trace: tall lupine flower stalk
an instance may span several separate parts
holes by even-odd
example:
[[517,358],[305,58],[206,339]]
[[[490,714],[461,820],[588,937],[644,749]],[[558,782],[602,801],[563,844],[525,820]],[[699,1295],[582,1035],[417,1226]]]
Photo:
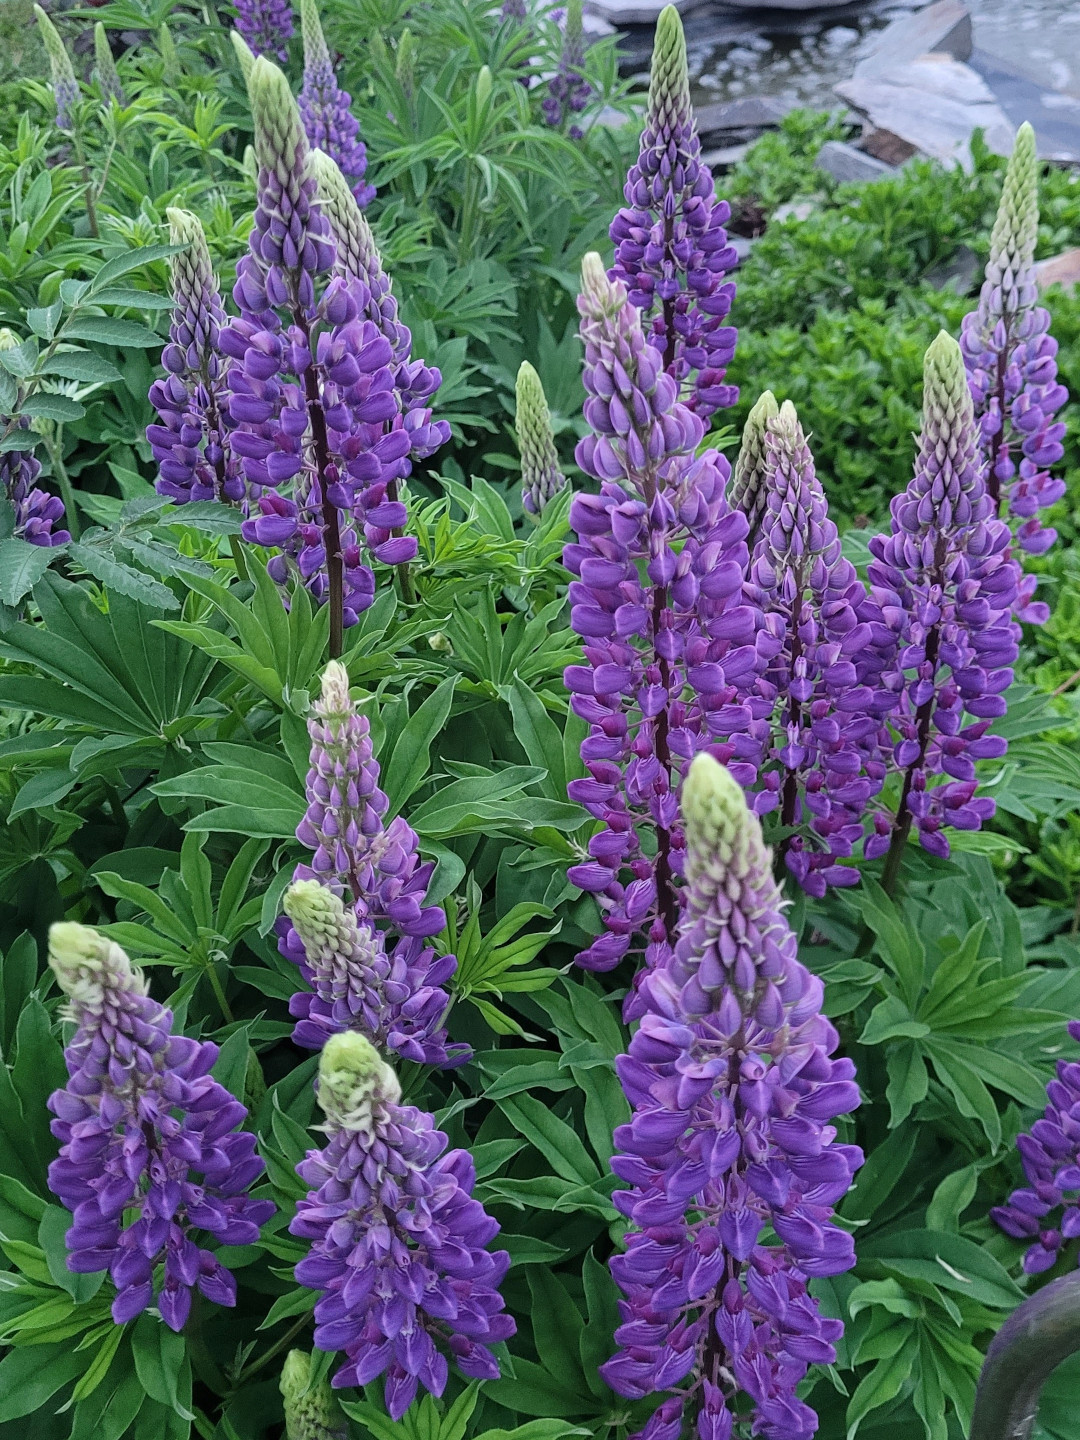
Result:
[[[1048,1103],[1042,1118],[1033,1125],[1031,1133],[1018,1135],[1017,1141],[1028,1186],[1013,1191],[1006,1205],[991,1210],[991,1218],[1010,1236],[1031,1242],[1022,1262],[1025,1272],[1035,1275],[1053,1267],[1065,1242],[1080,1236],[1080,1078],[1080,1062],[1058,1060],[1055,1079],[1047,1085]],[[1080,1021],[1068,1024],[1070,1038],[1080,1042]]]
[[343,628],[372,602],[376,582],[362,555],[355,527],[362,526],[370,554],[387,565],[406,561],[416,553],[416,540],[392,533],[405,525],[406,506],[388,496],[388,483],[410,446],[408,432],[391,424],[400,411],[390,344],[364,315],[370,299],[362,282],[331,275],[336,251],[330,225],[318,203],[308,144],[287,79],[275,65],[260,57],[248,81],[259,166],[255,219],[249,254],[239,261],[233,295],[242,315],[221,331],[220,346],[234,361],[228,376],[234,450],[242,456],[247,483],[258,488],[258,515],[244,523],[244,539],[283,550],[270,564],[271,574],[283,584],[290,576],[290,559],[315,598],[330,605],[330,655],[341,654]]
[[[961,345],[979,428],[980,455],[987,471],[987,486],[997,514],[1003,509],[1018,525],[1017,540],[1028,553],[1042,554],[1054,543],[1056,531],[1042,525],[1037,514],[1064,496],[1065,482],[1048,471],[1062,459],[1065,424],[1053,421],[1055,413],[1067,402],[1067,391],[1057,380],[1057,342],[1049,335],[1050,315],[1038,305],[1033,261],[1038,227],[1038,166],[1034,130],[1025,122],[1019,129],[1007,169],[978,307],[962,323]],[[1022,618],[1042,622],[1048,617],[1047,606],[1031,601],[1036,579],[1030,575],[1023,582],[1018,613]]]
[[73,127],[72,111],[79,98],[79,85],[75,75],[71,59],[61,37],[49,17],[40,5],[35,4],[33,8],[42,42],[49,61],[52,87],[56,109],[56,125],[61,131],[70,132]]
[[[54,530],[54,525],[65,517],[63,501],[34,485],[41,473],[41,464],[30,451],[13,449],[0,454],[0,493],[13,507],[13,536],[31,543],[49,547],[66,543],[72,538],[66,530]],[[10,417],[0,415],[0,431],[29,430],[29,420],[23,416],[13,423]],[[18,337],[6,326],[0,329],[0,350],[15,349],[20,343]]]
[[872,537],[868,580],[896,644],[881,677],[898,701],[891,722],[897,733],[891,762],[903,778],[897,814],[878,812],[863,851],[868,859],[888,853],[883,883],[892,890],[912,823],[924,848],[938,857],[950,854],[945,826],[975,831],[995,812],[994,800],[976,795],[975,760],[1002,757],[1008,742],[988,733],[993,720],[1004,715],[1018,647],[1019,626],[1011,619],[1021,579],[1019,564],[1010,554],[1011,530],[996,515],[978,452],[978,435],[959,345],[942,331],[925,354],[923,420],[914,476],[906,491],[892,500],[890,534]]
[[[562,41],[557,71],[548,84],[548,93],[542,104],[542,110],[546,123],[553,128],[561,128],[569,117],[581,113],[593,96],[593,86],[584,76],[585,50],[582,9],[582,0],[568,0],[562,32]],[[584,133],[576,123],[571,123],[567,132],[571,139],[580,139]]]
[[121,107],[126,105],[126,97],[118,73],[106,30],[102,22],[97,22],[94,27],[94,48],[95,66],[103,98],[107,105],[111,100]]
[[294,34],[294,16],[289,0],[233,0],[237,14],[236,27],[254,55],[272,57],[284,64],[288,58],[288,42]]
[[228,322],[201,221],[192,213],[172,207],[167,210],[171,244],[185,247],[171,261],[171,283],[174,306],[170,328],[170,341],[161,354],[166,375],[153,383],[148,396],[160,419],[145,431],[158,469],[156,489],[178,504],[209,499],[244,506],[246,495],[240,457],[233,452],[230,441],[229,396],[226,381],[226,361],[219,347],[220,332]]
[[[108,1271],[117,1289],[111,1315],[121,1325],[155,1303],[168,1327],[181,1331],[189,1313],[193,1285],[209,1300],[231,1307],[235,1302],[235,1280],[215,1256],[192,1240],[191,1230],[207,1231],[222,1245],[251,1245],[274,1210],[272,1202],[252,1199],[246,1191],[265,1169],[251,1133],[236,1130],[247,1110],[210,1076],[218,1046],[172,1034],[173,1015],[149,995],[146,981],[119,946],[87,927],[67,922],[51,926],[49,962],[62,991],[68,996],[68,1017],[77,1028],[65,1052],[69,1083],[49,1098],[53,1134],[62,1142],[59,1157],[49,1167],[49,1186],[74,1216],[67,1236],[68,1268],[77,1273]],[[156,1285],[154,1269],[163,1262],[163,1281]]]
[[370,228],[343,173],[332,157],[317,149],[312,152],[312,161],[318,184],[319,199],[328,218],[337,248],[336,271],[347,279],[359,279],[366,288],[368,297],[364,316],[379,328],[392,347],[396,386],[400,401],[400,413],[393,418],[392,427],[403,430],[409,438],[409,450],[399,458],[388,476],[387,492],[392,500],[398,500],[398,481],[410,475],[413,459],[427,459],[451,439],[450,423],[432,418],[431,403],[443,380],[439,369],[412,357],[412,337],[409,328],[401,322],[390,279],[386,274]]
[[309,143],[332,157],[349,182],[358,206],[364,207],[374,198],[375,188],[364,180],[367,168],[366,146],[357,138],[360,125],[350,110],[351,96],[340,88],[319,19],[316,0],[300,0],[301,22],[304,51],[304,79],[299,101],[300,112]]
[[744,595],[754,609],[758,671],[723,717],[731,739],[732,772],[748,791],[755,814],[776,813],[785,832],[779,850],[787,868],[810,894],[823,897],[827,886],[857,884],[860,872],[837,861],[850,857],[862,839],[867,802],[881,789],[886,769],[880,746],[883,723],[895,704],[894,694],[877,683],[883,666],[878,646],[892,639],[850,560],[845,559],[796,411],[789,401],[778,407],[768,391],[751,414],[732,489],[752,515],[757,535]]
[[766,432],[769,422],[777,416],[779,408],[773,392],[766,390],[751,409],[744,426],[741,443],[728,490],[728,498],[732,509],[738,510],[745,514],[749,525],[748,543],[752,549],[757,540],[766,504],[765,473],[766,457]]
[[329,1382],[324,1379],[311,1384],[311,1356],[303,1351],[291,1350],[283,1365],[279,1385],[283,1401],[286,1440],[347,1440],[348,1423],[335,1398]]
[[447,1350],[465,1376],[496,1379],[500,1369],[489,1347],[516,1331],[497,1289],[510,1264],[509,1254],[485,1250],[500,1228],[472,1196],[476,1172],[467,1151],[446,1151],[447,1137],[435,1128],[432,1116],[402,1102],[397,1076],[362,1035],[347,1031],[328,1039],[319,1064],[318,1098],[326,1118],[327,1147],[311,1151],[296,1169],[311,1189],[288,1228],[292,1233],[312,1241],[310,1255],[296,1266],[296,1280],[323,1293],[315,1308],[315,1345],[326,1351],[344,1350],[348,1360],[333,1376],[334,1387],[364,1385],[385,1373],[385,1404],[393,1421],[401,1418],[421,1386],[439,1397],[448,1378]]
[[794,1393],[809,1364],[833,1362],[842,1323],[822,1316],[807,1286],[811,1278],[845,1272],[855,1261],[852,1239],[831,1218],[863,1157],[858,1147],[837,1143],[834,1120],[860,1103],[852,1061],[830,1059],[839,1037],[821,1013],[822,982],[802,967],[759,827],[736,780],[706,752],[692,761],[682,790],[688,901],[674,956],[643,982],[645,1013],[627,1054],[615,1062],[634,1115],[616,1130],[613,1169],[631,1188],[614,1193],[613,1203],[632,1222],[625,1253],[612,1259],[611,1271],[622,1292],[616,1354],[601,1370],[609,1385],[624,1396],[667,1395],[640,1434],[648,1440],[678,1440],[687,1411],[700,1440],[728,1440],[741,1393],[753,1403],[752,1433],[773,1440],[801,1440],[815,1431],[818,1418]]
[[560,469],[547,401],[539,375],[529,361],[522,361],[516,379],[515,427],[521,461],[522,497],[524,507],[529,514],[539,515],[551,499],[566,486],[567,481]]
[[607,278],[598,255],[586,255],[579,306],[585,351],[586,418],[594,431],[576,447],[577,464],[600,481],[599,495],[577,494],[571,506],[570,523],[576,537],[564,550],[564,563],[574,577],[570,585],[571,624],[584,641],[584,664],[567,667],[565,678],[574,711],[590,725],[581,749],[589,777],[571,783],[570,792],[603,826],[589,841],[589,859],[569,870],[572,882],[597,896],[606,930],[577,960],[588,969],[609,970],[627,953],[643,950],[648,967],[668,960],[676,933],[683,845],[676,796],[684,761],[719,735],[718,714],[734,696],[733,684],[755,666],[752,610],[739,604],[747,557],[745,516],[730,511],[723,495],[730,471],[724,456],[711,449],[694,458],[704,430],[702,420],[678,401],[675,381],[643,334],[639,313],[628,301],[624,284]]
[[648,106],[638,161],[629,171],[624,190],[626,206],[618,212],[609,230],[617,251],[612,276],[625,282],[631,302],[641,310],[648,340],[661,353],[663,368],[677,380],[681,399],[706,422],[715,410],[735,403],[738,388],[724,383],[725,370],[734,353],[737,331],[723,323],[734,299],[735,285],[724,277],[736,265],[736,252],[728,246],[724,225],[730,214],[728,203],[716,199],[712,175],[702,159],[690,98],[685,39],[677,10],[668,4],[657,21]]
[[434,862],[420,863],[417,836],[401,815],[384,825],[388,797],[379,788],[379,767],[373,756],[368,719],[358,713],[349,693],[348,675],[338,662],[330,662],[307,725],[313,748],[306,783],[308,809],[296,836],[314,851],[312,866],[298,866],[278,928],[280,952],[298,964],[312,991],[296,993],[290,1005],[297,1044],[319,1049],[330,1034],[346,1029],[358,1029],[382,1050],[414,1061],[443,1066],[462,1063],[469,1055],[468,1047],[448,1045],[443,1022],[451,1001],[443,986],[457,968],[454,955],[438,957],[424,942],[446,925],[442,908],[424,904]]

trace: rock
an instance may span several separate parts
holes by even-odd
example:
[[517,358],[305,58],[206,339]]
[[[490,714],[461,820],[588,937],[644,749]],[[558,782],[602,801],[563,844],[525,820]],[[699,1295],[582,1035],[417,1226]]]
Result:
[[789,11],[823,10],[842,6],[851,2],[850,0],[724,0],[724,4],[729,8],[774,11]]
[[917,153],[917,147],[887,129],[870,129],[861,136],[858,148],[891,166],[901,166]]
[[897,65],[913,61],[930,52],[944,52],[959,61],[967,60],[972,48],[972,33],[971,18],[962,0],[937,0],[937,2],[913,14],[897,19],[879,34],[873,51],[857,63],[855,77],[873,76]]
[[978,254],[968,246],[960,245],[950,260],[934,267],[925,273],[924,278],[939,291],[950,285],[959,295],[969,295],[974,287],[976,277],[981,274],[983,265]]
[[[589,0],[589,10],[615,27],[654,24],[668,0]],[[700,8],[709,0],[672,0],[680,14],[685,14],[696,8]]]
[[795,103],[771,96],[750,96],[729,101],[707,104],[695,108],[699,134],[705,135],[728,131],[763,129],[778,126]]
[[1044,290],[1055,284],[1059,284],[1066,288],[1073,288],[1080,284],[1080,248],[1075,248],[1037,263],[1035,267],[1036,282],[1040,290]]
[[738,164],[743,160],[751,147],[752,142],[747,141],[742,143],[703,152],[701,161],[712,169],[729,168]]
[[945,55],[927,54],[917,60],[889,67],[873,75],[858,75],[834,87],[838,95],[867,116],[874,127],[889,130],[925,154],[949,164],[958,163],[966,169],[971,169],[970,138],[974,128],[981,128],[992,153],[1010,154],[1016,129],[985,82],[972,68]]
[[597,13],[590,9],[583,11],[582,20],[582,27],[585,34],[599,38],[605,37],[616,33],[616,27]]
[[1080,98],[1066,93],[1045,89],[1018,68],[976,47],[970,57],[971,68],[987,83],[1007,117],[1016,127],[1027,119],[1036,130],[1037,151],[1041,159],[1070,162],[1080,161]]
[[816,208],[812,199],[789,201],[777,207],[771,218],[775,222],[782,222],[788,220],[804,221],[809,218]]
[[756,242],[756,238],[728,234],[728,244],[735,250],[737,258],[737,264],[740,265],[745,262]]
[[896,173],[893,167],[845,142],[828,141],[821,148],[815,161],[815,167],[827,173],[840,182],[852,182],[873,181]]

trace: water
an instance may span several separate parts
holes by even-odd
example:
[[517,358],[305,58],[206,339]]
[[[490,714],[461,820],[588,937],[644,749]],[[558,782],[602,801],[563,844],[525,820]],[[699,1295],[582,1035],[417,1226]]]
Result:
[[[893,20],[924,7],[918,0],[870,0],[814,13],[777,11],[739,12],[720,7],[686,16],[685,23],[695,103],[699,104],[749,95],[772,95],[806,107],[827,108],[838,104],[832,86],[850,77],[858,60],[873,48],[880,31]],[[975,45],[1024,71],[1045,88],[1063,92],[1063,104],[1068,106],[1067,95],[1080,96],[1080,0],[970,0]],[[651,34],[628,37],[632,71],[640,70],[646,80]]]

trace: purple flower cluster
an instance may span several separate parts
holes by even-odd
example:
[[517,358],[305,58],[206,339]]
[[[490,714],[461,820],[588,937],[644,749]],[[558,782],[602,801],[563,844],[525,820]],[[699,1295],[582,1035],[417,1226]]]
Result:
[[170,242],[186,248],[172,259],[171,273],[174,305],[169,344],[164,347],[161,359],[166,375],[152,384],[148,397],[161,422],[149,425],[146,432],[158,470],[156,489],[178,504],[209,499],[243,505],[247,497],[239,457],[233,453],[230,442],[230,402],[225,380],[225,364],[219,346],[220,331],[228,322],[200,220],[190,212],[169,208]]
[[818,1418],[794,1393],[809,1364],[831,1364],[842,1324],[822,1316],[807,1287],[810,1278],[840,1274],[854,1264],[853,1239],[833,1222],[832,1212],[863,1160],[859,1148],[837,1142],[834,1120],[860,1103],[852,1061],[830,1059],[839,1037],[821,1013],[822,983],[801,966],[756,817],[749,813],[739,784],[706,752],[692,760],[683,789],[688,901],[673,956],[642,984],[643,1018],[617,1070],[633,1109],[631,1123],[618,1127],[612,1169],[630,1186],[612,1199],[631,1224],[626,1251],[610,1262],[622,1295],[617,1353],[601,1370],[611,1388],[628,1397],[669,1394],[640,1433],[644,1440],[678,1440],[688,1410],[699,1440],[729,1440],[738,1391],[753,1403],[753,1433],[771,1440],[804,1440],[815,1432]]
[[[260,1225],[275,1211],[272,1202],[252,1199],[246,1192],[264,1170],[252,1134],[234,1129],[248,1113],[209,1073],[219,1053],[216,1045],[172,1034],[173,1014],[150,997],[144,978],[118,946],[81,924],[55,924],[50,930],[50,963],[68,1003],[76,1031],[65,1053],[70,1082],[49,1098],[53,1133],[61,1142],[60,1155],[49,1167],[49,1186],[74,1216],[66,1237],[69,1269],[77,1273],[108,1271],[118,1291],[111,1308],[115,1323],[124,1324],[155,1302],[167,1326],[181,1331],[189,1313],[193,1285],[208,1299],[228,1307],[235,1303],[235,1281],[211,1251],[199,1247],[190,1232],[204,1230],[224,1245],[247,1245],[258,1239]],[[163,1279],[155,1295],[154,1268],[163,1262]]]
[[863,837],[864,816],[870,800],[882,787],[886,768],[880,750],[883,720],[893,709],[894,696],[879,684],[882,643],[888,649],[892,640],[876,605],[845,558],[794,407],[787,401],[780,409],[768,391],[750,415],[732,491],[752,516],[756,537],[743,598],[754,609],[757,667],[749,682],[738,685],[738,702],[724,710],[719,722],[731,742],[725,749],[733,774],[750,794],[750,806],[758,816],[776,812],[784,831],[779,853],[804,889],[820,898],[828,885],[852,885],[860,872],[837,861],[851,856]]
[[258,200],[248,254],[238,264],[233,296],[242,314],[221,331],[219,345],[233,362],[228,377],[234,446],[257,500],[258,513],[244,523],[243,538],[284,552],[271,562],[271,575],[284,584],[293,565],[316,598],[330,602],[331,654],[341,653],[341,626],[353,623],[374,598],[374,575],[361,554],[359,530],[372,557],[386,565],[407,562],[416,552],[416,540],[401,534],[407,510],[388,490],[410,449],[410,433],[394,423],[401,410],[391,344],[365,316],[371,300],[363,281],[330,275],[337,254],[331,227],[316,197],[316,179],[297,107],[282,71],[260,58],[249,79],[259,165]]
[[[569,0],[562,32],[562,41],[558,66],[555,74],[548,83],[546,96],[542,105],[542,113],[547,124],[554,128],[562,128],[569,116],[580,114],[593,96],[593,87],[584,75],[585,49],[582,15],[582,0]],[[584,133],[576,123],[571,123],[567,132],[571,139],[581,139]]]
[[[991,1210],[991,1218],[1008,1235],[1031,1242],[1023,1258],[1023,1270],[1036,1275],[1054,1266],[1064,1243],[1080,1234],[1080,1061],[1057,1061],[1056,1078],[1047,1085],[1048,1103],[1042,1118],[1035,1123],[1030,1134],[1020,1134],[1016,1140],[1029,1186],[1014,1190],[1006,1205]],[[1080,1042],[1080,1021],[1067,1025],[1071,1038]],[[1051,1213],[1063,1208],[1063,1213],[1048,1224]]]
[[[961,344],[979,426],[980,457],[986,468],[988,489],[996,511],[1004,500],[1008,514],[1017,524],[1016,537],[1023,550],[1042,555],[1056,540],[1056,531],[1041,524],[1037,513],[1057,502],[1065,494],[1065,483],[1048,469],[1062,459],[1065,424],[1053,418],[1069,397],[1057,378],[1057,343],[1049,334],[1050,314],[1035,303],[1037,298],[1033,261],[1038,229],[1038,168],[1034,130],[1026,123],[1020,127],[1008,167],[978,307],[963,322]],[[1050,613],[1044,603],[1031,601],[1036,577],[1026,577],[1017,610],[1020,618],[1041,623]]]
[[295,994],[289,1008],[298,1021],[293,1038],[306,1047],[319,1048],[330,1034],[346,1029],[359,1029],[379,1047],[414,1061],[443,1066],[463,1063],[469,1047],[448,1045],[443,1022],[451,1001],[443,986],[457,968],[454,955],[438,957],[424,941],[445,927],[444,910],[424,904],[434,862],[420,863],[417,836],[401,815],[384,825],[387,797],[379,788],[379,767],[373,756],[367,718],[358,714],[349,694],[348,676],[340,664],[332,661],[324,673],[321,697],[314,703],[308,725],[312,746],[307,783],[308,810],[296,836],[314,851],[312,867],[298,866],[278,927],[280,953],[297,963],[313,991]]
[[[598,255],[586,255],[579,306],[585,351],[586,418],[594,431],[577,445],[577,464],[600,481],[599,494],[576,494],[569,519],[576,538],[563,551],[570,581],[571,624],[584,641],[584,664],[567,667],[565,679],[574,712],[590,725],[581,751],[589,776],[571,783],[570,794],[604,825],[589,841],[589,859],[569,870],[572,882],[597,896],[606,930],[578,959],[586,968],[609,970],[643,938],[647,966],[660,964],[669,957],[678,916],[682,845],[676,795],[682,764],[719,734],[716,716],[733,698],[733,681],[754,667],[753,610],[739,602],[747,558],[745,517],[729,510],[723,495],[729,472],[726,460],[712,449],[694,458],[705,427],[676,397],[676,383],[643,335],[640,319],[621,282],[607,279]],[[656,836],[655,852],[641,843],[650,829]]]
[[289,0],[233,0],[237,14],[236,27],[254,55],[272,57],[284,64],[288,58],[288,42],[294,34],[293,12]]
[[[12,505],[14,512],[13,537],[35,544],[49,547],[67,543],[72,538],[67,530],[52,528],[63,519],[65,512],[62,500],[34,485],[41,472],[41,464],[30,451],[10,450],[0,455],[0,492]],[[0,428],[8,423],[5,417],[0,417]],[[23,419],[16,428],[29,428]]]
[[385,1401],[392,1420],[400,1419],[421,1387],[440,1397],[448,1376],[447,1352],[469,1378],[498,1378],[499,1369],[490,1347],[516,1331],[497,1289],[511,1262],[507,1253],[485,1250],[500,1228],[471,1196],[476,1174],[467,1151],[446,1151],[447,1137],[435,1128],[432,1117],[402,1102],[396,1075],[363,1036],[350,1030],[330,1037],[321,1055],[318,1094],[326,1118],[327,1146],[309,1153],[296,1169],[311,1191],[300,1201],[289,1231],[312,1241],[311,1252],[296,1268],[296,1280],[322,1293],[315,1308],[315,1345],[326,1351],[344,1350],[347,1360],[332,1378],[335,1387],[364,1385],[385,1373]]
[[928,349],[925,361],[923,423],[914,476],[906,491],[892,501],[890,534],[872,537],[869,583],[895,647],[881,646],[885,659],[880,682],[894,695],[892,766],[903,778],[897,815],[878,811],[863,851],[869,860],[890,851],[885,880],[892,879],[912,822],[925,849],[943,858],[950,853],[944,827],[976,831],[994,812],[994,800],[976,795],[975,761],[1003,756],[1007,741],[988,733],[993,720],[1004,715],[1018,647],[1019,626],[1011,619],[1020,584],[1020,567],[1010,551],[1009,525],[996,518],[978,455],[974,416],[959,346],[943,331]]
[[617,213],[609,232],[617,250],[611,276],[625,282],[631,303],[640,309],[649,342],[660,352],[664,369],[675,378],[685,403],[706,421],[717,408],[729,406],[737,400],[738,389],[724,382],[725,371],[734,353],[737,331],[724,324],[735,294],[735,284],[724,277],[736,264],[735,250],[728,246],[724,225],[730,213],[727,203],[716,199],[712,175],[700,159],[700,143],[690,101],[685,40],[677,11],[670,4],[659,16],[654,45],[649,103],[637,163],[630,169],[624,189],[626,206]]
[[299,101],[299,109],[310,145],[329,154],[349,181],[358,206],[364,207],[374,198],[375,188],[364,180],[367,168],[366,146],[358,140],[359,124],[350,109],[351,98],[338,84],[332,60],[323,33],[314,0],[301,0],[301,21],[304,49],[304,79]]

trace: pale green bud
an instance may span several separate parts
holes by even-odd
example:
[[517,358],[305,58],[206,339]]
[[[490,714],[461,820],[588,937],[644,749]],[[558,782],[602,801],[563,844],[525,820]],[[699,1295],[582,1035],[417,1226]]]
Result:
[[985,278],[1011,291],[1016,285],[1030,282],[1038,229],[1038,164],[1035,132],[1027,121],[1019,127],[1007,169],[990,245],[990,255]]
[[317,148],[311,151],[311,162],[323,211],[330,225],[337,248],[337,264],[347,275],[366,280],[381,263],[370,227],[356,200],[349,183],[332,157]]
[[230,37],[241,71],[245,86],[249,85],[252,72],[257,58],[244,39],[237,30],[230,31]]
[[402,32],[397,42],[395,71],[396,77],[406,96],[412,97],[415,86],[416,40],[410,29],[406,27]]
[[170,229],[170,244],[185,246],[184,251],[172,257],[170,264],[173,296],[178,305],[197,311],[208,295],[217,292],[218,286],[203,227],[198,217],[192,213],[175,207],[168,207],[166,213]]
[[672,125],[684,123],[692,116],[686,44],[681,18],[675,7],[669,3],[659,15],[656,27],[651,67],[647,125],[666,133]]
[[286,1440],[338,1440],[347,1433],[346,1423],[328,1379],[324,1378],[311,1385],[311,1356],[305,1352],[293,1350],[288,1353],[282,1368],[280,1382],[286,1426]]
[[244,151],[242,162],[242,166],[245,172],[253,182],[257,182],[258,176],[258,163],[255,152],[254,147],[250,145],[246,145]]
[[319,64],[331,65],[330,57],[320,20],[316,0],[300,0],[301,26],[303,45],[305,71]]
[[122,948],[93,928],[72,922],[58,922],[51,926],[49,932],[49,963],[63,992],[69,997],[75,1010],[100,1009],[106,991],[114,992],[120,990],[140,995],[148,994],[148,987],[142,972],[134,966]]
[[954,338],[942,329],[926,351],[924,359],[923,428],[923,443],[936,444],[941,437],[967,435],[974,424],[973,406],[960,347]]
[[256,59],[248,79],[248,92],[254,124],[255,150],[259,166],[273,173],[282,186],[291,188],[295,176],[307,160],[308,146],[297,104],[286,76],[280,68],[263,55]]
[[515,426],[521,460],[522,489],[523,503],[530,513],[539,514],[558,491],[566,485],[566,479],[559,469],[559,459],[555,444],[548,405],[539,375],[529,361],[523,361],[517,374]]
[[0,350],[7,350],[16,348],[22,343],[18,337],[7,326],[0,328]]
[[381,1057],[368,1038],[355,1031],[346,1031],[330,1036],[320,1056],[318,1084],[318,1101],[326,1117],[325,1129],[331,1133],[343,1130],[370,1135],[374,1128],[377,1111],[385,1105],[399,1103],[402,1091],[395,1072]]
[[762,839],[760,822],[749,810],[742,788],[727,769],[706,752],[701,752],[692,759],[683,784],[680,805],[685,828],[687,881],[691,884],[706,871],[733,870],[742,877],[749,869],[769,871],[769,856]]
[[478,107],[483,108],[492,93],[493,80],[492,73],[488,66],[484,65],[479,70],[476,82],[476,96]]
[[99,22],[94,25],[94,44],[95,66],[103,98],[107,102],[114,99],[121,108],[126,104],[126,99],[115,64],[104,23]]
[[766,451],[765,438],[769,423],[780,412],[773,392],[766,390],[751,409],[744,427],[740,451],[733,470],[728,496],[731,509],[742,511],[747,517],[750,527],[748,543],[752,547],[765,505],[765,469]]
[[33,8],[41,38],[49,60],[52,84],[57,110],[57,126],[63,130],[70,130],[72,125],[71,109],[79,99],[79,88],[70,57],[56,28],[49,17],[39,5],[35,4]]

